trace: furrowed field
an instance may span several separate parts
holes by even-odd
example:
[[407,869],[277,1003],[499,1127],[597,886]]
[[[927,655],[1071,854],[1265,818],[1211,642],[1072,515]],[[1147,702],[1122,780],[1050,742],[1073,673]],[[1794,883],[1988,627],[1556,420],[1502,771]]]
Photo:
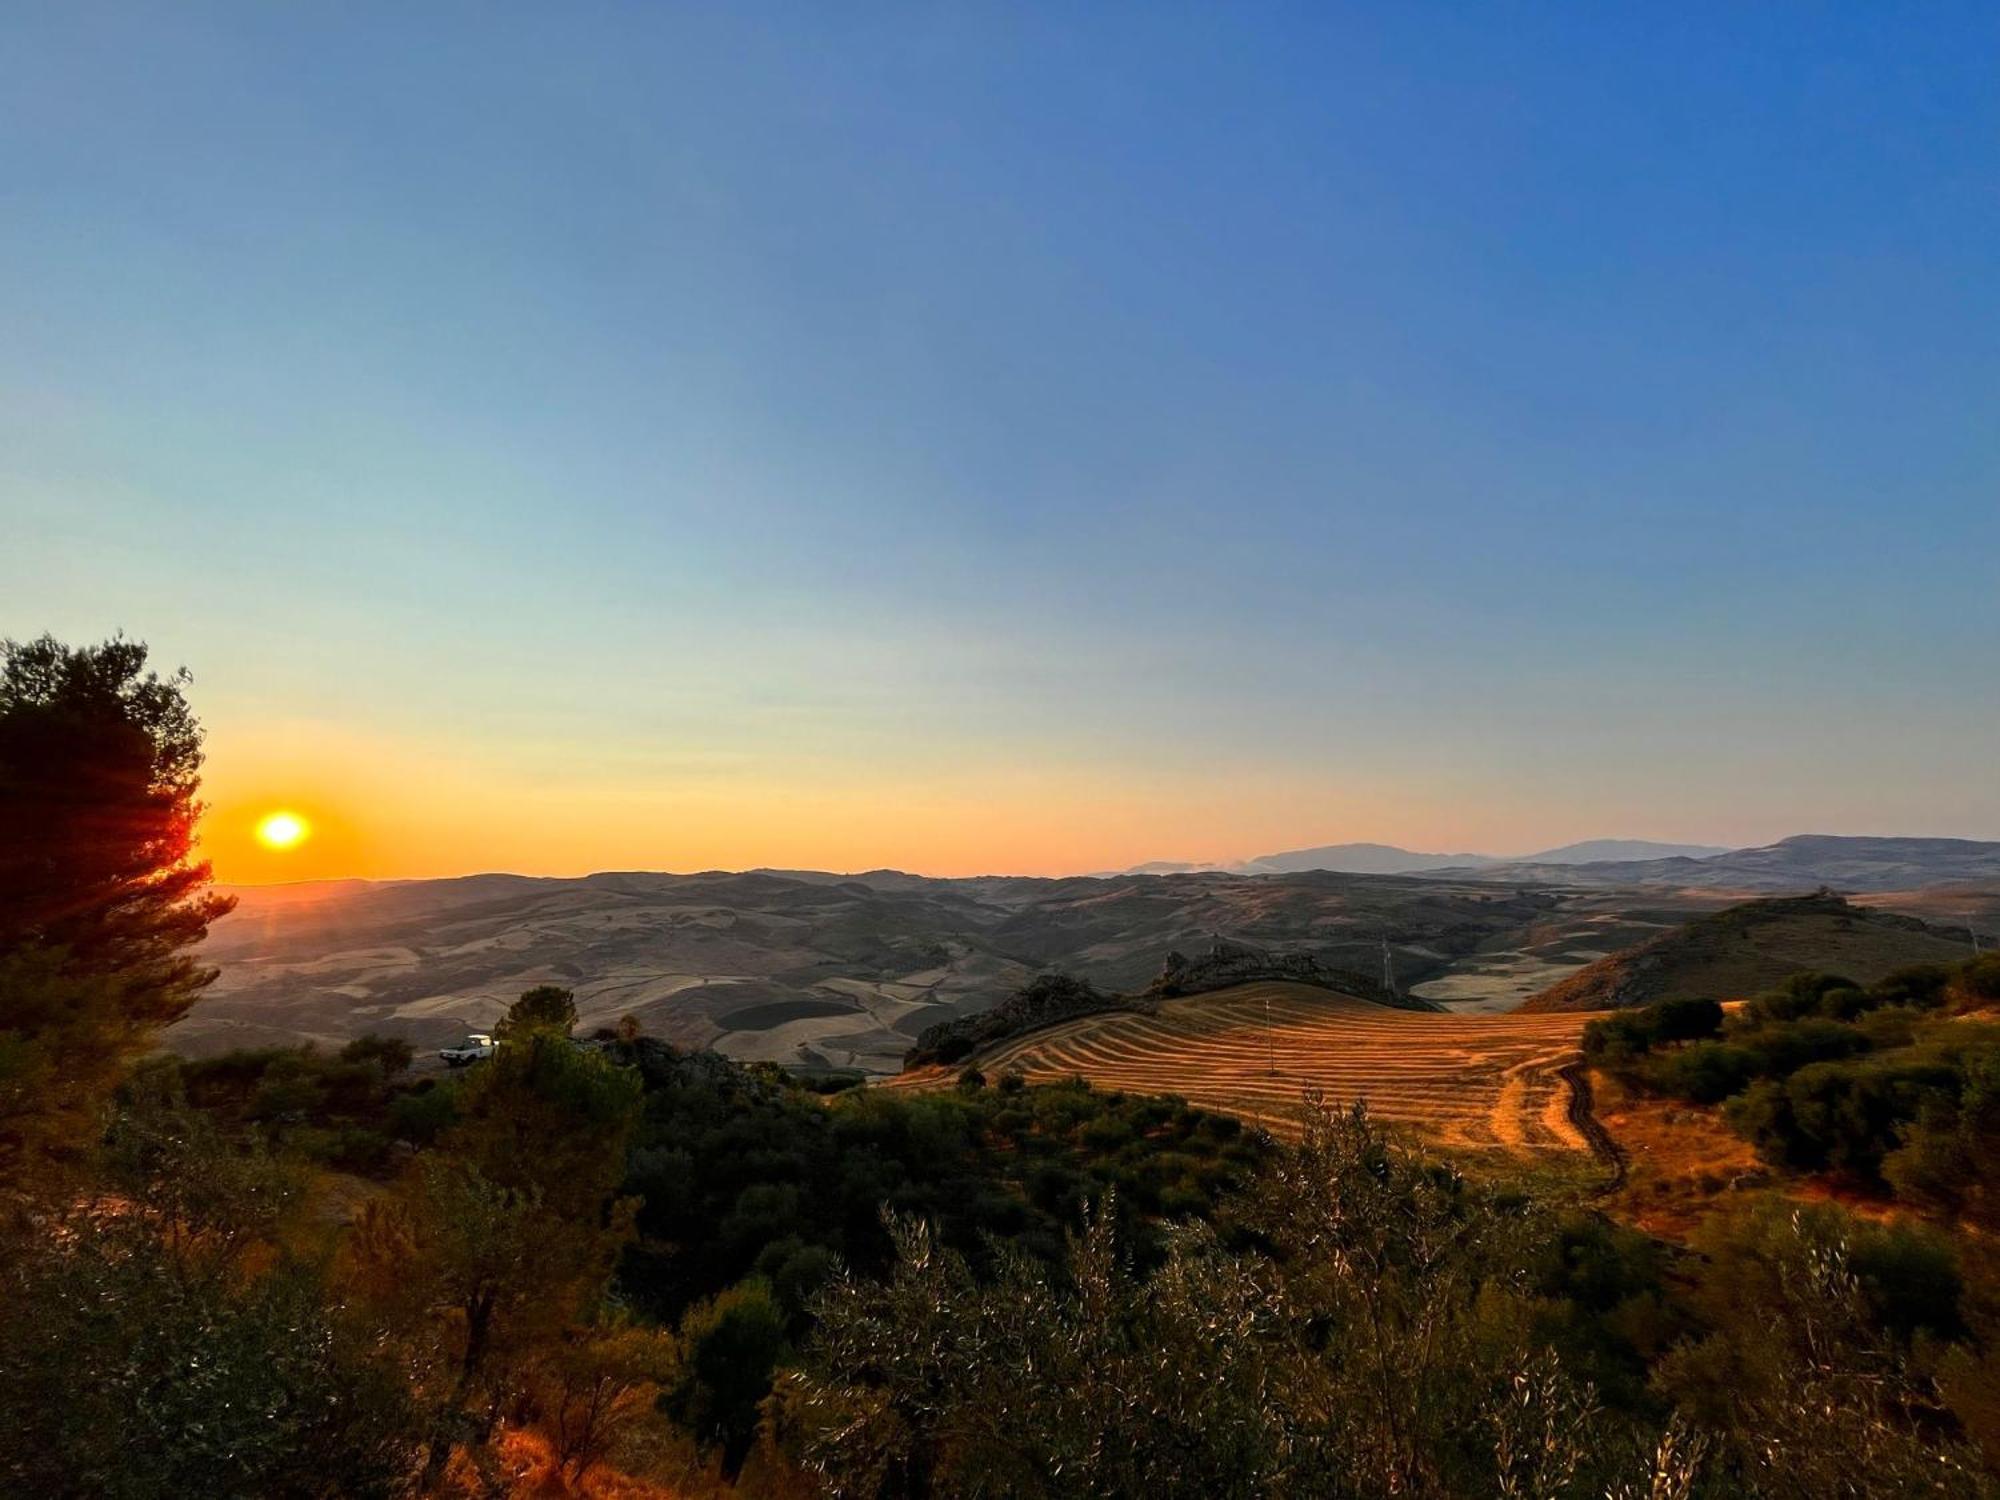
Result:
[[[1281,1136],[1294,1135],[1301,1091],[1317,1087],[1334,1103],[1364,1099],[1375,1117],[1413,1128],[1440,1146],[1583,1152],[1588,1145],[1569,1118],[1570,1088],[1557,1070],[1575,1058],[1585,1015],[1461,1015],[1399,1010],[1305,985],[1269,981],[1165,1002],[1154,1015],[1123,1013],[1085,1017],[994,1045],[967,1060],[991,1080],[1012,1069],[1039,1083],[1080,1075],[1101,1088],[1171,1094],[1257,1122]],[[960,1068],[919,1070],[888,1081],[887,1087],[938,1087],[952,1082]]]

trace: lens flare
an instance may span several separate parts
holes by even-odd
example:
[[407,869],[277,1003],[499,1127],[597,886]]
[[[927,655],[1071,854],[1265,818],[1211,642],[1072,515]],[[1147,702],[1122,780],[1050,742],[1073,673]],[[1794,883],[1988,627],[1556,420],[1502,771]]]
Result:
[[298,814],[288,811],[277,811],[266,815],[258,824],[255,831],[258,841],[269,849],[282,851],[295,848],[309,837],[311,832],[310,824]]

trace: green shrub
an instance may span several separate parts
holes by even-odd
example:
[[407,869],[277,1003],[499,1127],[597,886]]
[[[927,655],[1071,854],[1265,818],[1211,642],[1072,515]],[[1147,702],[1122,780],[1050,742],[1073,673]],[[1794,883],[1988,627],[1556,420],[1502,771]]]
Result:
[[1869,988],[1879,1005],[1892,1006],[1908,1005],[1923,1009],[1935,1009],[1943,1005],[1953,971],[1949,966],[1941,964],[1917,964],[1895,970]]
[[1832,992],[1859,988],[1851,979],[1817,971],[1805,971],[1792,976],[1777,989],[1752,999],[1747,1010],[1757,1021],[1788,1021],[1820,1014],[1823,997]]
[[1720,1035],[1724,1018],[1723,1008],[1717,1000],[1706,998],[1677,998],[1661,1002],[1650,1008],[1654,1043],[1708,1039]]
[[1642,1056],[1650,1050],[1655,1039],[1651,1007],[1615,1013],[1587,1024],[1582,1034],[1581,1045],[1585,1055],[1613,1064]]
[[1926,1101],[1954,1096],[1958,1079],[1951,1066],[1928,1058],[1859,1064],[1840,1062],[1813,1063],[1784,1079],[1764,1079],[1728,1107],[1728,1120],[1771,1162],[1799,1169],[1846,1171],[1868,1180],[1879,1180],[1884,1157],[1901,1144],[1900,1129],[1917,1118]]
[[1868,1038],[1857,1026],[1810,1016],[1786,1024],[1770,1024],[1734,1031],[1731,1040],[1735,1045],[1757,1054],[1762,1060],[1759,1071],[1763,1076],[1784,1077],[1810,1064],[1847,1058],[1869,1050]]
[[434,1084],[400,1093],[393,1098],[388,1109],[388,1126],[393,1137],[418,1145],[428,1145],[457,1122],[456,1090],[451,1085]]
[[1727,1042],[1701,1041],[1678,1051],[1651,1057],[1636,1078],[1644,1086],[1666,1095],[1705,1104],[1718,1103],[1740,1092],[1765,1072],[1765,1056],[1755,1049]]
[[338,1054],[341,1061],[347,1063],[373,1063],[384,1077],[393,1077],[407,1070],[413,1061],[413,1047],[407,1039],[368,1033],[347,1043]]
[[760,1404],[770,1388],[772,1374],[787,1347],[784,1317],[768,1283],[753,1278],[690,1310],[680,1323],[684,1355],[678,1379],[661,1394],[660,1406],[697,1437],[698,1442],[721,1449],[725,1466],[732,1473],[747,1454],[756,1434]]
[[1960,966],[1949,986],[1949,1001],[1956,1009],[1969,1010],[2000,1005],[2000,954],[1987,953],[1977,956]]

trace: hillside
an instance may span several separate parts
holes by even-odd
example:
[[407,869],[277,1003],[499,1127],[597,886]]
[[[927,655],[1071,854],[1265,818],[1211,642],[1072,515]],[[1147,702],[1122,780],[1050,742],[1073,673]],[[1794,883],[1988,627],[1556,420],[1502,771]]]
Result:
[[1523,1004],[1523,1012],[1580,1012],[1625,1007],[1678,998],[1739,998],[1770,988],[1799,970],[1816,969],[1842,974],[1865,985],[1909,963],[1952,963],[1967,957],[1971,948],[1964,931],[1933,926],[1920,919],[1856,905],[1830,892],[1808,896],[1758,899],[1703,916],[1628,950],[1608,956],[1549,986]]
[[1523,964],[1540,984],[1688,915],[1687,904],[1601,893],[1503,890],[1471,882],[1313,873],[1258,877],[1205,874],[1057,880],[1001,877],[942,881],[882,870],[858,875],[764,871],[683,875],[619,873],[560,880],[493,875],[451,880],[238,888],[242,906],[217,924],[202,956],[222,970],[216,987],[164,1040],[187,1056],[239,1046],[344,1042],[369,1030],[401,1037],[423,1050],[492,1023],[522,990],[546,982],[575,988],[586,1031],[634,1014],[649,1034],[751,1061],[892,1073],[925,1028],[993,1006],[1043,972],[1064,972],[1112,994],[1144,991],[1172,952],[1206,954],[1220,940],[1374,979],[1382,974],[1384,940],[1402,993],[1432,995],[1443,984],[1454,1002],[1519,994]]
[[[1376,1117],[1409,1126],[1443,1146],[1580,1151],[1587,1145],[1569,1118],[1570,1089],[1556,1071],[1574,1057],[1583,1019],[1569,1016],[1461,1016],[1403,1010],[1301,984],[1268,981],[1163,1001],[1150,1014],[1112,1013],[1072,1020],[980,1050],[966,1061],[991,1079],[1011,1069],[1038,1083],[1081,1075],[1102,1088],[1173,1095],[1258,1122],[1282,1136],[1293,1133],[1303,1091],[1315,1087],[1338,1105],[1362,1098]],[[882,1087],[922,1088],[949,1085],[956,1070],[930,1069],[903,1074]]]

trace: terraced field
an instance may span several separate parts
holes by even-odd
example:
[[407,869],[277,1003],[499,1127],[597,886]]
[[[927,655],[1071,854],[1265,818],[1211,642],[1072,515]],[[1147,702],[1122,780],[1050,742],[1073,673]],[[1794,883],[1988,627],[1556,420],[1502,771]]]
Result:
[[[1467,1015],[1403,1011],[1304,985],[1273,981],[1164,1002],[1156,1014],[1115,1014],[1086,1017],[997,1044],[970,1060],[990,1078],[1014,1068],[1038,1083],[1079,1075],[1104,1088],[1174,1095],[1254,1121],[1280,1135],[1295,1135],[1301,1092],[1314,1087],[1341,1105],[1361,1097],[1377,1118],[1409,1126],[1439,1145],[1528,1151],[1581,1151],[1589,1148],[1569,1117],[1570,1089],[1557,1070],[1574,1057],[1585,1014]],[[958,1070],[931,1069],[884,1081],[887,1087],[936,1087],[950,1082]]]

